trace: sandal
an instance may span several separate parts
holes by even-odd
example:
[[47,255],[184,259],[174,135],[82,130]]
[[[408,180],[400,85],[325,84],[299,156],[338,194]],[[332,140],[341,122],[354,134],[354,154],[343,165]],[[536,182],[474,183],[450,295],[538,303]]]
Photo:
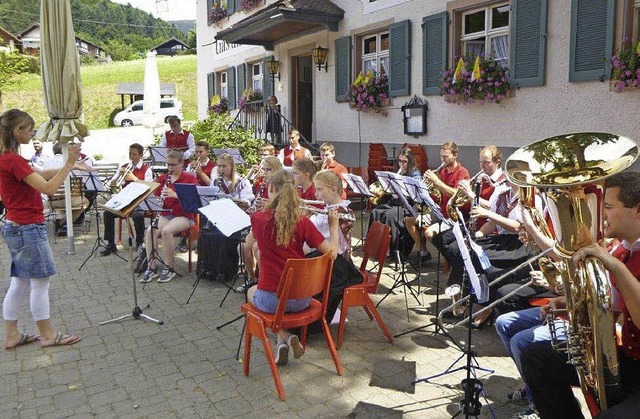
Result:
[[10,346],[4,346],[4,349],[7,350],[14,349],[20,346],[35,342],[41,339],[39,335],[31,335],[25,334],[23,333],[20,340],[15,344]]
[[43,344],[40,346],[44,348],[46,347],[61,346],[72,345],[80,341],[82,338],[79,336],[65,334],[61,332],[58,332],[53,342],[53,343],[45,345]]

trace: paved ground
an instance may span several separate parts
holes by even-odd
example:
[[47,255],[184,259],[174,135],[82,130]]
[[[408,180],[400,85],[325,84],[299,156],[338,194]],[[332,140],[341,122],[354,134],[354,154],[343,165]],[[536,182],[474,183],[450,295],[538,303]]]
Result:
[[[339,354],[344,370],[342,377],[337,375],[322,335],[311,336],[305,356],[280,369],[287,400],[279,401],[261,346],[254,342],[250,376],[245,377],[235,356],[243,323],[238,321],[218,331],[215,327],[238,316],[243,296],[234,293],[219,307],[227,288],[219,282],[205,281],[200,283],[190,304],[186,304],[195,276],[188,274],[184,254],[175,267],[184,276],[166,284],[152,283],[138,287],[138,299],[146,314],[164,320],[163,326],[132,319],[101,326],[102,321],[131,312],[134,305],[131,275],[126,264],[115,256],[90,258],[82,270],[78,270],[96,240],[94,225],[91,233],[77,238],[75,255],[65,255],[67,240],[59,237],[54,244],[59,274],[53,278],[51,288],[52,318],[57,329],[83,335],[83,340],[75,346],[41,349],[36,343],[0,354],[0,417],[231,417],[235,416],[268,417],[283,415],[290,417],[449,417],[457,412],[462,393],[458,386],[467,373],[461,371],[424,383],[412,384],[413,379],[441,373],[462,354],[445,336],[432,334],[433,327],[397,338],[392,345],[388,343],[375,323],[370,322],[362,310],[356,309],[349,313],[344,344]],[[506,402],[507,393],[522,386],[514,366],[492,328],[473,332],[473,344],[481,367],[496,370],[493,374],[481,374],[486,395],[481,417],[490,417],[489,406],[497,418],[509,417],[523,408]],[[381,315],[394,334],[429,324],[434,313],[435,289],[435,262],[430,262],[423,277],[419,302],[398,288],[380,306]],[[8,286],[8,252],[2,243],[0,264],[4,277],[1,289],[3,296]],[[35,332],[26,303],[20,327],[29,332]],[[392,287],[393,279],[384,274],[377,301]],[[467,331],[460,329],[451,333],[458,342],[465,343]],[[408,276],[417,290],[414,273]],[[128,257],[127,249],[119,252]]]

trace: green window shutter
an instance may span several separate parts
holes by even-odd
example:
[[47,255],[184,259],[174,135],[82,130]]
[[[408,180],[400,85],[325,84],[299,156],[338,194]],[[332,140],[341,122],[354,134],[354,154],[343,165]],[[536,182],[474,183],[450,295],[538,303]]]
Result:
[[242,96],[246,88],[246,67],[244,63],[242,63],[236,67],[237,81],[237,91],[238,93],[237,96],[239,100]]
[[440,93],[440,84],[442,75],[446,69],[447,55],[447,31],[448,23],[447,12],[442,12],[437,14],[429,16],[423,18],[422,24],[423,46],[423,69],[422,73],[423,83],[423,95],[435,95]]
[[263,59],[262,67],[263,75],[263,93],[264,101],[266,102],[269,96],[274,95],[273,86],[271,75],[268,70],[266,63],[267,61],[271,61],[272,56],[268,56]]
[[212,9],[213,5],[213,0],[207,0],[207,13]]
[[615,10],[615,0],[572,0],[569,82],[592,80],[603,80],[610,77],[610,58],[612,54],[614,14]]
[[215,73],[208,73],[207,76],[208,96],[208,103],[210,103],[212,98],[215,94]]
[[351,83],[351,36],[346,36],[335,40],[335,98],[336,102],[344,102],[347,100],[346,93]]
[[236,82],[235,78],[236,74],[236,67],[231,67],[227,69],[227,72],[228,100],[228,105],[229,109],[236,109]]
[[389,37],[390,41],[389,52],[389,93],[391,97],[405,96],[410,94],[410,79],[411,41],[411,31],[410,20],[405,20],[390,25],[389,30]]
[[229,16],[236,12],[238,8],[237,5],[237,0],[227,0],[227,11]]
[[512,23],[511,34],[512,44],[510,54],[510,71],[513,83],[516,87],[537,86],[544,85],[545,79],[547,16],[547,0],[512,0]]

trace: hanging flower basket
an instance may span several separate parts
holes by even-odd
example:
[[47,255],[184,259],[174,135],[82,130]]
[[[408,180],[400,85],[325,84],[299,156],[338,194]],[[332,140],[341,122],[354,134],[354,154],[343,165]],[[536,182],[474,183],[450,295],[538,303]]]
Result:
[[640,41],[633,44],[629,41],[625,39],[618,54],[612,56],[611,61],[612,70],[611,79],[611,86],[613,91],[621,92],[629,88],[635,88],[640,87]]
[[212,99],[209,107],[207,112],[220,115],[223,114],[227,114],[229,109],[228,106],[228,99],[225,97],[220,98],[219,94],[212,97]]
[[228,17],[227,6],[226,1],[215,1],[212,7],[209,11],[208,18],[208,24],[210,25],[223,19]]
[[259,6],[264,3],[264,0],[240,0],[240,7],[242,11],[247,12]]
[[446,70],[443,75],[440,86],[440,94],[447,102],[452,103],[464,104],[478,102],[490,102],[500,104],[506,97],[510,96],[510,87],[508,69],[502,66],[493,59],[482,57],[474,58],[469,56],[457,61],[458,65],[453,69]]
[[386,113],[383,108],[388,104],[389,97],[388,90],[388,79],[384,71],[377,73],[369,70],[366,74],[360,73],[354,82],[350,86],[347,92],[347,100],[350,108],[358,111],[380,113],[386,116]]
[[245,111],[250,112],[257,112],[263,108],[263,103],[262,101],[264,97],[262,90],[253,90],[252,87],[244,90],[242,97],[238,100],[238,106],[240,109],[244,106]]

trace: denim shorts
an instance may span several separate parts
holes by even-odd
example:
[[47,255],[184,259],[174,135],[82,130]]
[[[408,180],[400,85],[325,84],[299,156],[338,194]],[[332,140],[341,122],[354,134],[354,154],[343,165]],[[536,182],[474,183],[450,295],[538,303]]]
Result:
[[[256,289],[253,298],[253,303],[256,308],[264,312],[271,313],[275,313],[279,300],[277,297],[276,293],[264,290]],[[298,312],[307,308],[310,304],[312,298],[308,298],[304,299],[290,299],[286,301],[285,312]]]
[[23,278],[43,278],[51,276],[57,273],[51,249],[49,245],[46,227],[44,223],[20,225],[16,225],[10,222],[6,222],[2,228],[2,236],[9,249],[11,256],[11,276]]

